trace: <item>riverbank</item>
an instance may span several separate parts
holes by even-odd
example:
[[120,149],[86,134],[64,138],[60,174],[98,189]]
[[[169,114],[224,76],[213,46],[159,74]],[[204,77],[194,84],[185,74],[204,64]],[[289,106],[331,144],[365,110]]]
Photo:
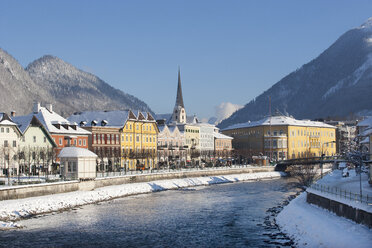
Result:
[[[279,226],[281,230],[293,239],[297,247],[371,247],[372,239],[372,230],[365,226],[339,216],[327,210],[306,202],[307,192],[303,192],[298,197],[294,199],[280,212],[276,218],[276,222]],[[336,175],[331,173],[321,180],[324,181],[330,180]],[[341,179],[344,180],[351,180],[349,179]]]
[[88,204],[97,203],[102,201],[106,201],[121,197],[132,195],[148,193],[166,190],[173,190],[187,187],[202,186],[224,183],[228,183],[244,181],[270,179],[279,178],[285,175],[283,172],[262,172],[258,173],[237,174],[218,176],[212,176],[191,178],[173,179],[145,182],[109,186],[96,189],[92,191],[77,191],[66,193],[42,196],[13,200],[0,201],[0,221],[4,221],[0,225],[3,229],[10,228],[16,228],[16,222],[13,226],[9,223],[12,221],[16,221],[22,218],[26,218],[41,214],[52,212],[61,211]]
[[83,181],[76,180],[72,181],[64,181],[51,183],[33,184],[14,186],[6,186],[0,187],[0,201],[40,196],[77,191],[90,191],[102,187],[141,182],[149,182],[157,180],[163,180],[185,178],[190,178],[212,176],[218,176],[234,174],[256,173],[261,172],[271,172],[275,170],[275,167],[271,166],[254,166],[246,165],[244,166],[236,166],[232,168],[212,168],[196,169],[161,171],[144,171],[143,173],[119,175],[109,177],[109,176],[93,179],[95,180]]

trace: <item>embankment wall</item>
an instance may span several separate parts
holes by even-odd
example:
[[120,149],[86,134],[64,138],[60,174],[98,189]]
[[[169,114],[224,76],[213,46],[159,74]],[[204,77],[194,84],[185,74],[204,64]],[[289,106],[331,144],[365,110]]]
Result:
[[372,213],[367,212],[363,210],[359,209],[353,207],[340,202],[329,199],[312,193],[307,192],[307,202],[318,206],[328,210],[340,216],[347,218],[356,222],[357,223],[363,224],[369,227],[370,228],[372,228]]
[[250,168],[241,168],[221,170],[210,170],[188,171],[184,171],[165,173],[144,174],[120,176],[120,177],[101,178],[89,181],[74,181],[51,183],[28,185],[0,188],[0,201],[5,200],[18,199],[46,195],[70,192],[79,190],[86,191],[93,190],[97,188],[108,186],[139,182],[144,182],[179,178],[211,176],[219,176],[233,174],[268,172],[274,171],[274,167],[252,167]]

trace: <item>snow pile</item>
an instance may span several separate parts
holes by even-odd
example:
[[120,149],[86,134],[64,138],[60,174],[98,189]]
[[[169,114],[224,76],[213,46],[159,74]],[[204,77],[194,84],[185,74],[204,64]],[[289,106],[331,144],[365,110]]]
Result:
[[72,208],[77,206],[109,200],[114,198],[137,194],[147,193],[165,190],[176,189],[186,187],[199,186],[242,181],[277,178],[285,175],[281,172],[262,172],[260,173],[238,174],[221,176],[217,176],[190,178],[163,180],[139,183],[135,183],[110,186],[97,189],[93,191],[80,191],[44,196],[13,200],[0,201],[0,220],[7,221],[12,221],[38,214],[52,212]]
[[3,230],[12,229],[21,228],[22,226],[16,223],[12,222],[4,222],[0,221],[0,231]]
[[316,206],[308,204],[306,201],[306,192],[304,192],[283,209],[276,218],[276,222],[280,226],[281,230],[287,234],[297,243],[296,246],[301,247],[356,247],[360,248],[365,247],[371,247],[372,241],[372,230],[363,225],[357,224],[352,221],[338,216],[326,210]]

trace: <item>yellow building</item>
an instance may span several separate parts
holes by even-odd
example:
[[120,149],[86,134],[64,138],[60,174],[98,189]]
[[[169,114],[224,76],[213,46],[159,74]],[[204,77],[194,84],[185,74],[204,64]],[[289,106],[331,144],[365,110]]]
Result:
[[135,170],[143,166],[147,169],[156,167],[157,163],[157,136],[159,132],[156,121],[151,115],[150,113],[136,112],[129,111],[128,118],[122,130],[121,138],[122,160],[122,166],[130,170]]
[[148,168],[153,168],[157,163],[157,142],[158,128],[155,119],[148,113],[137,111],[125,110],[123,111],[87,111],[75,114],[69,117],[69,120],[76,122],[84,128],[91,130],[93,136],[89,138],[89,146],[91,150],[101,156],[104,164],[108,160],[108,168],[110,168],[110,161],[115,161],[119,160],[121,168],[125,170],[132,170]]
[[274,116],[267,117],[259,121],[233,125],[222,130],[223,133],[234,138],[233,143],[233,147],[238,155],[248,158],[253,156],[264,155],[276,160],[308,157],[326,156],[334,155],[336,152],[336,127],[320,122],[305,120],[297,120],[291,117],[285,116]]

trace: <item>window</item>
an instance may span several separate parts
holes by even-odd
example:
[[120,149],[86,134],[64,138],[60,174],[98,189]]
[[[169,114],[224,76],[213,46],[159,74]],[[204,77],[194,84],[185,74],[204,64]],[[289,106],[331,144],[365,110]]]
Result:
[[136,136],[136,141],[139,142],[140,140],[139,139],[139,135]]
[[79,146],[83,145],[82,144],[82,140],[80,138],[79,140]]
[[86,141],[87,140],[83,139],[83,146],[86,146]]
[[92,140],[93,144],[96,143],[96,134],[93,134],[93,142]]
[[4,140],[4,147],[8,147],[8,141],[6,140]]
[[36,143],[36,136],[33,136],[33,142]]
[[17,146],[16,142],[17,143],[14,139],[13,143],[13,147],[16,147]]
[[9,128],[6,128],[6,133],[9,133]]
[[48,142],[47,141],[47,138],[45,136],[44,138],[44,143]]
[[4,133],[4,128],[1,128],[1,133]]
[[136,130],[139,130],[139,125],[137,123],[136,128]]
[[68,172],[75,172],[76,170],[76,162],[73,162],[69,161],[68,164]]

